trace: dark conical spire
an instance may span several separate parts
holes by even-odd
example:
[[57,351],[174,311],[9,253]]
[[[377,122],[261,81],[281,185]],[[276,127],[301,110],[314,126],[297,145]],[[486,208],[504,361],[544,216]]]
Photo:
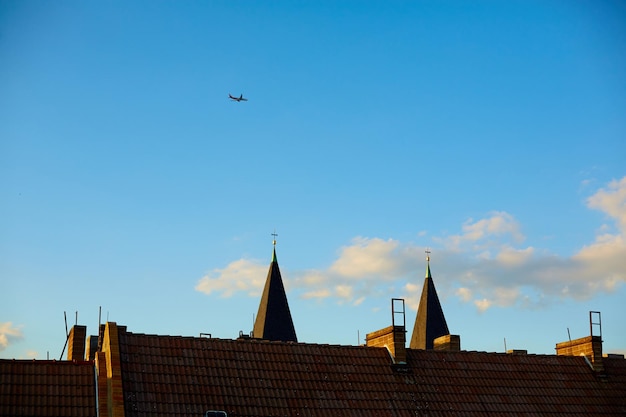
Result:
[[274,239],[274,245],[272,257],[265,285],[261,299],[257,316],[254,325],[253,334],[255,338],[276,341],[290,341],[297,342],[297,339],[280,271],[277,260],[275,247],[276,242]]
[[[427,263],[426,274],[415,323],[410,345],[410,349],[433,349],[433,341],[438,337],[449,334],[449,331],[430,271],[429,256],[427,256]],[[427,251],[427,254],[431,253]]]

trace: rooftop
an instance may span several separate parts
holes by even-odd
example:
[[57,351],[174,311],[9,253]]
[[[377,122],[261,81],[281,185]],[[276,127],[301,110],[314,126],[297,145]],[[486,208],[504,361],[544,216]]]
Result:
[[370,416],[461,415],[614,415],[626,412],[626,359],[605,358],[606,373],[602,379],[587,365],[584,357],[545,355],[519,355],[457,351],[407,350],[406,366],[395,367],[386,348],[273,342],[250,339],[234,340],[148,335],[121,331],[119,337],[126,415],[200,415],[209,409],[226,411],[229,416]]

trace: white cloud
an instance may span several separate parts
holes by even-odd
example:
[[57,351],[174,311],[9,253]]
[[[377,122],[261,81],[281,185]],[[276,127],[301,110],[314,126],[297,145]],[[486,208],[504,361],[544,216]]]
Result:
[[[433,239],[441,248],[433,250],[432,259],[436,263],[432,269],[440,296],[455,295],[462,302],[474,304],[480,312],[495,307],[535,308],[553,300],[569,298],[586,299],[600,292],[611,292],[626,281],[626,244],[624,238],[626,227],[626,177],[618,181],[614,181],[587,199],[587,207],[605,212],[608,222],[599,228],[600,232],[593,241],[569,257],[556,256],[543,249],[522,245],[524,240],[520,225],[513,215],[502,211],[491,212],[483,219],[469,219],[461,227],[461,233]],[[367,297],[405,297],[408,308],[417,309],[425,266],[425,247],[392,239],[357,237],[348,245],[341,248],[335,261],[329,267],[304,271],[283,271],[283,278],[290,291],[305,299],[333,299],[339,303],[362,304]],[[225,269],[216,269],[199,281],[195,289],[206,293],[221,292],[222,296],[229,296],[240,290],[257,297],[265,282],[268,266],[242,259],[231,263]],[[393,288],[402,288],[402,294],[398,294]]]
[[331,290],[325,289],[327,288],[322,288],[312,291],[305,292],[302,296],[302,298],[307,299],[312,299],[314,298],[321,299],[330,297],[332,295],[330,291]]
[[587,200],[588,207],[605,212],[610,218],[616,221],[619,231],[622,235],[626,233],[626,176],[620,180],[614,180],[609,183],[607,189],[601,189]]
[[210,273],[200,279],[195,288],[196,290],[209,295],[213,292],[221,292],[222,297],[230,297],[236,292],[240,291],[245,292],[252,296],[257,296],[261,292],[264,285],[268,269],[268,267],[261,265],[257,262],[244,259],[231,262],[226,268],[220,269],[215,269]]
[[353,305],[356,306],[357,306],[363,303],[364,300],[365,302],[365,297],[361,297],[353,301]]
[[0,351],[5,350],[9,345],[15,341],[23,338],[23,334],[21,330],[21,326],[13,326],[12,322],[2,322],[0,325]]
[[[606,189],[603,188],[587,199],[588,208],[599,210],[605,213],[609,219],[615,223],[615,227],[605,224],[599,229],[600,233],[596,237],[594,242],[585,246],[571,258],[579,268],[579,277],[587,283],[587,289],[592,292],[601,291],[613,291],[617,286],[626,281],[626,244],[625,240],[626,228],[626,176],[620,180],[611,181]],[[614,229],[614,233],[609,232]]]
[[470,218],[462,225],[462,234],[453,235],[446,238],[435,238],[435,240],[443,244],[447,249],[461,251],[470,249],[474,251],[480,250],[483,257],[491,253],[485,250],[493,245],[496,239],[502,240],[509,237],[512,242],[518,243],[524,240],[524,236],[520,231],[520,226],[513,216],[508,213],[501,211],[491,212],[488,218],[476,220]]
[[477,308],[479,312],[483,312],[490,308],[493,303],[489,300],[485,299],[480,299],[482,300],[474,300],[474,304]]
[[[382,282],[396,281],[401,277],[412,276],[417,268],[423,268],[425,255],[415,256],[416,251],[423,254],[425,249],[407,245],[402,245],[398,240],[388,239],[356,237],[349,245],[342,247],[336,260],[328,268],[293,272],[281,269],[285,285],[291,291],[297,292],[299,296],[305,299],[320,299],[333,298],[341,303],[362,304],[368,296],[387,293],[391,291],[381,286]],[[244,291],[253,296],[258,296],[265,282],[268,266],[255,261],[240,259],[229,264],[226,268],[214,270],[200,279],[195,289],[209,295],[215,292],[225,297],[231,296],[236,292]]]
[[516,249],[509,247],[504,247],[495,258],[504,265],[514,266],[521,265],[528,261],[532,256],[534,252],[534,248],[530,247],[523,249]]
[[463,287],[456,289],[455,295],[457,295],[462,301],[467,302],[471,301],[472,299],[472,290],[468,288]]
[[352,299],[353,297],[353,287],[352,287],[348,285],[339,285],[335,287],[335,293],[338,298],[343,299]]
[[348,246],[342,248],[339,257],[329,269],[330,273],[350,279],[361,279],[368,276],[376,276],[380,279],[393,278],[396,274],[398,269],[399,257],[396,251],[400,243],[397,241],[390,239],[386,241],[378,238],[370,239],[358,237],[353,240],[352,245]]

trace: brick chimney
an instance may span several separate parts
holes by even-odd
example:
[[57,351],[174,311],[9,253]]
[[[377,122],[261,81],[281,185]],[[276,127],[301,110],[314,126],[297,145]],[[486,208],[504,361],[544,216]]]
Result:
[[599,372],[603,372],[604,368],[602,360],[602,341],[601,336],[588,336],[586,337],[556,344],[556,354],[564,356],[582,356],[586,357],[594,371]]
[[455,335],[447,334],[449,335],[444,335],[434,339],[433,344],[433,349],[439,351],[444,351],[457,352],[461,350],[460,345],[460,335]]
[[406,331],[404,326],[397,326],[393,325],[386,328],[370,333],[366,335],[366,346],[371,347],[386,347],[389,351],[393,359],[395,364],[406,363]]
[[67,360],[73,361],[74,360],[81,361],[85,361],[85,346],[86,330],[86,326],[74,325],[70,331],[69,336],[68,343],[68,347]]

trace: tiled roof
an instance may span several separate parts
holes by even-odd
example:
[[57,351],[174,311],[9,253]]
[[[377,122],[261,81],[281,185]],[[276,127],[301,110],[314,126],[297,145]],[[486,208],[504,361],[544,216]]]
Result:
[[0,360],[0,416],[96,416],[95,376],[93,362],[54,361],[43,360]]
[[626,359],[606,360],[606,379],[593,372],[582,357],[538,355],[511,355],[491,353],[407,350],[407,365],[394,365],[386,348],[271,342],[250,339],[232,340],[136,334],[119,330],[119,345],[126,416],[201,416],[206,410],[225,410],[230,417],[257,416],[452,416],[566,415],[570,416],[619,415],[626,413]]
[[[420,393],[430,409],[440,411],[451,410],[463,415],[559,415],[614,415],[626,412],[626,384],[618,379],[604,380],[593,372],[583,357],[543,355],[518,355],[477,352],[440,352],[409,350],[407,355],[416,377],[423,381],[428,388]],[[626,364],[622,358],[621,363]]]
[[618,357],[606,357],[602,359],[605,368],[604,373],[611,382],[615,384],[621,384],[622,386],[626,386],[626,361],[622,355],[618,355]]

